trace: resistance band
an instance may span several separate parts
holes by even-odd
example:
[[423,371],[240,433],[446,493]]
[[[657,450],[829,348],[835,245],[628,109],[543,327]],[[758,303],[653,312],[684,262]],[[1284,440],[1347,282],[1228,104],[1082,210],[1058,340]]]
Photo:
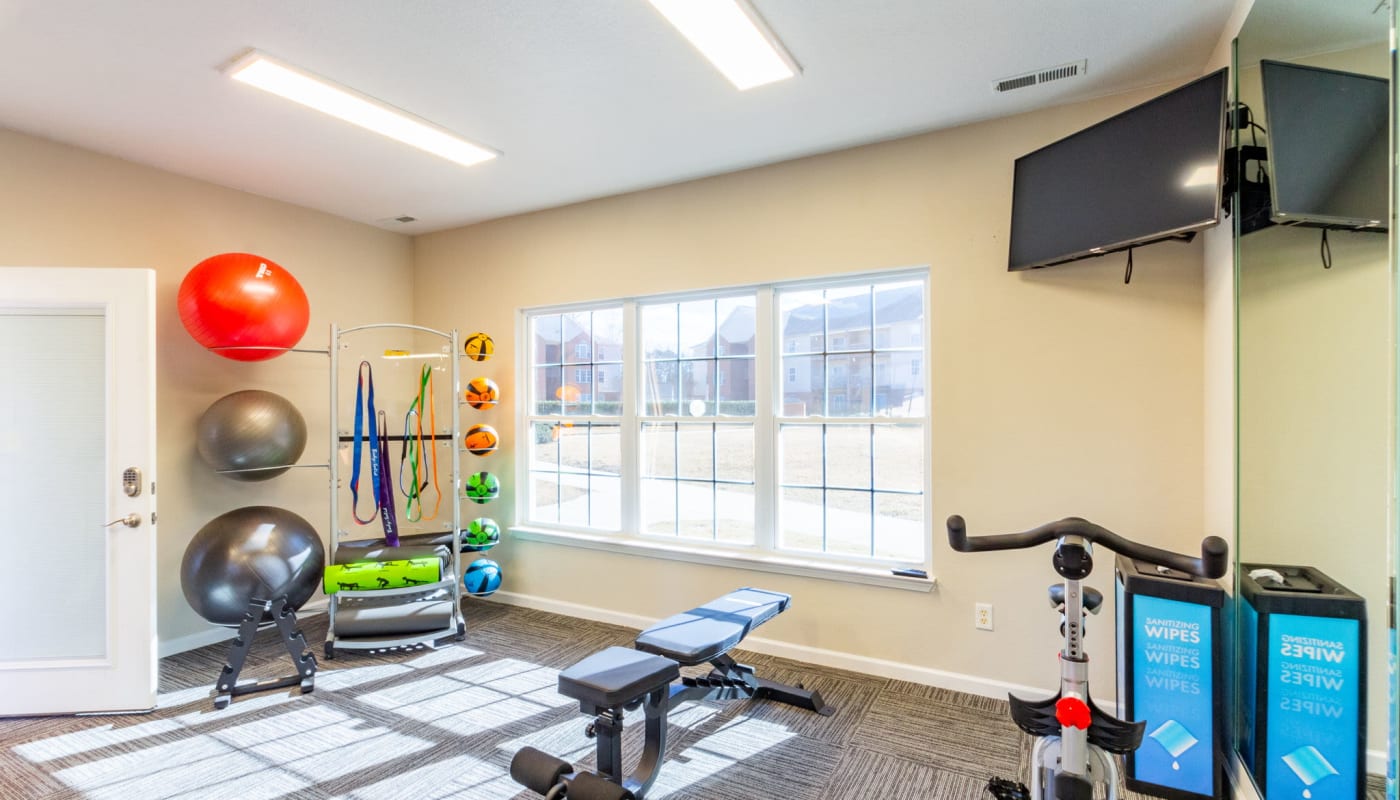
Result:
[[[409,521],[434,520],[438,514],[442,498],[438,475],[438,460],[435,435],[436,431],[435,404],[431,367],[425,363],[422,368],[418,385],[418,393],[405,416],[405,433],[399,472],[400,489],[404,492],[406,499],[406,514]],[[431,484],[437,498],[431,514],[425,512],[422,500],[423,492],[429,485],[429,463],[431,463]],[[404,465],[409,466],[413,483],[405,485]],[[425,437],[424,428],[424,409],[426,405],[429,432]],[[410,432],[416,430],[416,437]]]
[[[352,516],[357,524],[366,525],[374,522],[380,512],[381,484],[381,463],[376,434],[367,432],[365,426],[366,398],[370,426],[375,426],[377,418],[375,406],[372,368],[368,361],[362,361],[357,374],[356,403],[353,426],[352,471],[350,488],[352,496]],[[370,472],[376,513],[362,519],[358,513],[358,488],[361,470],[361,446],[368,438],[370,453]]]
[[[390,546],[398,546],[398,537],[391,480],[384,473],[385,465],[389,464],[387,446],[387,425],[384,412],[376,410],[372,369],[368,361],[362,361],[357,374],[356,405],[353,428],[351,492],[352,496],[352,516],[357,524],[366,525],[382,518],[386,544]],[[375,507],[374,513],[365,519],[358,514],[359,484],[362,458],[361,453],[362,445],[369,445],[370,475]]]
[[[404,436],[402,440],[399,469],[399,487],[405,498],[405,507],[406,519],[410,522],[421,521],[421,514],[415,517],[415,507],[421,508],[418,503],[421,487],[418,481],[418,459],[413,437],[409,434],[413,429],[413,422],[418,413],[415,405],[411,404],[404,417]],[[405,483],[405,468],[412,466],[412,482]]]
[[[385,544],[390,547],[399,547],[399,541],[393,491],[393,481],[386,474],[378,485],[380,493],[377,499],[384,532]],[[378,411],[378,439],[377,446],[379,463],[386,466],[390,463],[388,445],[388,429],[385,411]]]

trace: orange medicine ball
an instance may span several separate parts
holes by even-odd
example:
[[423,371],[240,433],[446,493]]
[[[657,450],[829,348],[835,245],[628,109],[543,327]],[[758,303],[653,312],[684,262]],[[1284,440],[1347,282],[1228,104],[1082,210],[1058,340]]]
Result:
[[478,424],[470,427],[464,436],[464,443],[467,450],[472,453],[479,456],[485,455],[496,450],[498,445],[498,437],[496,431],[490,425]]
[[499,388],[495,382],[485,377],[476,377],[469,382],[464,393],[465,400],[472,408],[480,410],[494,407],[499,399]]

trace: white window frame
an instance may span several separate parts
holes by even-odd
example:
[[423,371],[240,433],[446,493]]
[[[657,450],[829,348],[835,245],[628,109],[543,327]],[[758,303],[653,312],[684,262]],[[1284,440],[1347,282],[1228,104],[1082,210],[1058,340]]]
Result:
[[[929,271],[924,269],[873,272],[661,295],[628,297],[596,302],[520,309],[517,313],[517,375],[516,430],[525,432],[517,445],[515,522],[509,529],[518,538],[604,551],[927,592],[935,586],[932,558],[935,529],[932,507],[931,389],[926,370],[922,376],[925,416],[876,419],[873,424],[923,425],[923,515],[926,534],[923,563],[852,557],[826,553],[777,550],[779,493],[778,436],[786,374],[782,364],[783,350],[778,315],[778,290],[829,289],[848,285],[917,280],[925,284],[922,359],[931,351],[930,305],[928,299]],[[640,331],[641,305],[755,295],[755,415],[751,417],[712,416],[667,418],[663,421],[702,423],[752,423],[754,428],[754,545],[746,546],[641,533],[640,472],[641,422],[661,419],[644,415],[642,383],[645,361]],[[613,419],[621,426],[621,530],[607,531],[530,521],[529,452],[533,417],[529,406],[533,380],[529,339],[530,319],[535,316],[618,307],[623,308],[624,356],[621,362],[623,413]],[[808,417],[805,422],[839,424],[872,424],[867,417]],[[924,577],[892,574],[896,570],[923,570]]]

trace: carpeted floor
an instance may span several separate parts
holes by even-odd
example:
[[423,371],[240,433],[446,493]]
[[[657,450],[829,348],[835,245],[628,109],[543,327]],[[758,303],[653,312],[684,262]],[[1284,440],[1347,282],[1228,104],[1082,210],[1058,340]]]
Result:
[[[406,800],[532,798],[506,776],[511,755],[529,744],[575,763],[591,764],[593,747],[575,703],[556,694],[556,671],[605,646],[631,644],[632,630],[491,603],[471,603],[467,643],[394,656],[342,655],[320,665],[314,694],[283,690],[238,699],[227,710],[214,711],[207,693],[228,652],[223,644],[162,660],[160,708],[147,715],[16,719],[0,720],[0,798],[124,800],[307,798]],[[839,710],[828,718],[776,703],[689,704],[673,712],[667,763],[649,797],[664,800],[982,800],[989,777],[1025,777],[1030,743],[1008,720],[1005,702],[737,651],[735,656],[767,677],[816,689]],[[292,671],[274,631],[262,633],[243,678],[275,677]],[[325,636],[323,615],[303,621],[308,640],[317,643]],[[634,758],[641,739],[641,725],[629,725],[629,759]]]

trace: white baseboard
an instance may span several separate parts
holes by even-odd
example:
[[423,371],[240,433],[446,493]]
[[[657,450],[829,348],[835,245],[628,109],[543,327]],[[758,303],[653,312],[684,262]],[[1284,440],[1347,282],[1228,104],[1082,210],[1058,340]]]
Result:
[[[1054,692],[1043,687],[1032,687],[893,661],[758,637],[747,637],[739,647],[750,651],[880,677],[907,681],[982,696],[1004,699],[1009,692],[1029,697],[1046,696]],[[643,629],[654,623],[654,619],[632,614],[512,592],[500,591],[488,598],[497,602],[637,629]]]
[[1386,751],[1376,750],[1366,750],[1366,769],[1369,774],[1385,776],[1387,773],[1387,765],[1388,757]]
[[[167,640],[161,640],[158,645],[158,656],[162,658],[230,640],[236,635],[236,628],[212,626],[204,630]],[[327,611],[328,599],[323,596],[319,596],[307,602],[297,613],[302,618]]]

